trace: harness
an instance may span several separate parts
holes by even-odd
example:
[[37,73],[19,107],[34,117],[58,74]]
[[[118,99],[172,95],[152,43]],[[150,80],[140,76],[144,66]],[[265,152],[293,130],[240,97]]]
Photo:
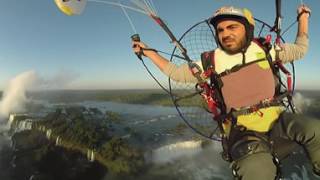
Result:
[[[265,38],[254,39],[255,42],[265,51],[267,59],[271,68],[276,81],[277,81],[274,98],[270,99],[265,99],[256,104],[253,104],[249,106],[231,110],[227,111],[224,99],[221,92],[223,85],[221,78],[222,77],[237,71],[242,68],[252,63],[258,63],[261,59],[245,64],[240,65],[233,68],[225,71],[219,74],[215,70],[215,52],[213,51],[205,52],[201,54],[201,59],[204,70],[203,76],[210,79],[210,84],[206,85],[204,84],[200,84],[196,85],[203,88],[204,92],[212,92],[210,93],[200,94],[203,96],[207,96],[210,94],[216,95],[212,98],[207,98],[205,99],[208,104],[208,108],[214,115],[214,119],[218,120],[230,118],[235,118],[241,115],[249,114],[257,111],[262,108],[273,106],[283,105],[283,99],[288,98],[291,104],[292,86],[292,78],[291,74],[284,66],[281,62],[277,61],[273,62],[270,53],[271,46],[269,37]],[[287,76],[287,85],[284,85],[281,79],[280,75],[280,71]],[[285,91],[281,90],[281,85],[282,85],[288,88]]]
[[[257,103],[249,106],[235,109],[228,109],[222,93],[223,84],[222,77],[240,70],[249,64],[243,64],[219,74],[215,71],[215,52],[213,51],[205,52],[201,54],[201,60],[204,71],[201,76],[211,79],[209,83],[198,83],[196,87],[200,90],[197,90],[207,103],[208,107],[207,110],[213,114],[213,118],[219,125],[222,136],[223,158],[228,161],[234,160],[246,154],[253,153],[248,146],[255,146],[256,143],[261,143],[265,145],[258,147],[261,149],[255,149],[255,151],[265,151],[274,152],[272,144],[270,143],[269,134],[265,133],[261,133],[254,131],[247,130],[246,127],[237,125],[237,117],[253,113],[257,113],[262,116],[265,115],[259,110],[274,106],[282,106],[284,105],[283,101],[286,97],[291,105],[292,93],[292,78],[290,73],[280,61],[273,62],[270,52],[272,47],[271,43],[271,36],[267,36],[267,38],[254,39],[254,42],[260,46],[264,51],[268,62],[272,71],[272,73],[276,82],[273,99],[264,99]],[[280,86],[285,86],[281,79],[280,73],[284,73],[287,78],[286,90],[282,90]],[[231,129],[229,133],[225,132],[224,126],[231,123]],[[261,59],[248,63],[258,63]],[[247,145],[244,145],[246,141]],[[236,151],[233,149],[239,149]]]

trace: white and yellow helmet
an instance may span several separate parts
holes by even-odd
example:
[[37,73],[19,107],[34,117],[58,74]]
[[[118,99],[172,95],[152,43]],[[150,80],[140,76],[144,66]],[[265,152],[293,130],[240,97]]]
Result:
[[86,5],[87,1],[88,0],[55,0],[55,2],[59,9],[65,14],[70,16],[74,15],[78,15],[82,13]]
[[[219,23],[220,22],[224,20],[233,20],[237,21],[241,23],[245,26],[247,39],[247,46],[249,45],[251,41],[254,37],[254,33],[255,21],[253,16],[251,12],[247,9],[236,8],[232,6],[223,6],[217,10],[209,20],[209,23],[217,30],[217,26]],[[218,43],[221,45],[219,41]],[[216,32],[217,35],[217,31]]]
[[210,19],[210,23],[215,27],[221,21],[225,19],[230,19],[243,20],[250,25],[255,26],[255,21],[253,17],[251,12],[247,9],[243,8],[245,9],[236,8],[232,6],[223,6],[216,11]]

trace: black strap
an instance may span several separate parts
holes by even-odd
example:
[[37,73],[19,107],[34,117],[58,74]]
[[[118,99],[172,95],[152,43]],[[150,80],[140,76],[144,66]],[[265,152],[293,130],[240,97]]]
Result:
[[280,95],[281,85],[285,86],[282,81],[281,78],[279,68],[277,68],[273,62],[272,55],[271,57],[270,51],[272,48],[272,46],[270,42],[267,42],[265,38],[261,37],[259,38],[257,38],[256,41],[260,47],[264,50],[265,54],[271,68],[273,73],[277,79],[278,83],[276,86],[275,93],[276,91],[276,95]]
[[151,48],[140,48],[140,51],[137,53],[139,53],[144,56],[145,56],[144,51],[153,51],[157,53],[161,53],[167,55],[168,55],[181,59],[186,60],[186,58],[178,55],[169,53],[162,51]]
[[287,97],[291,95],[289,94],[291,93],[287,92],[280,95],[278,96],[272,100],[268,101],[263,101],[260,103],[247,108],[243,108],[239,110],[232,109],[228,114],[228,117],[236,118],[241,115],[247,115],[257,111],[260,109],[274,106],[278,106],[283,105],[282,100],[285,98],[289,98]]

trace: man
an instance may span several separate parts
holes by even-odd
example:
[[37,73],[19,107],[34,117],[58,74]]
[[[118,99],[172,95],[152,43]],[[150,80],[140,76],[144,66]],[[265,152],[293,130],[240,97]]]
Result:
[[[211,25],[215,28],[217,42],[219,47],[213,51],[201,54],[201,61],[196,62],[203,71],[211,70],[214,75],[210,76],[211,80],[218,79],[222,83],[218,86],[223,104],[223,113],[227,115],[223,121],[223,130],[226,135],[224,145],[228,160],[230,161],[234,176],[238,179],[249,180],[263,179],[269,180],[278,178],[278,166],[272,146],[271,136],[276,129],[281,129],[283,134],[289,139],[302,145],[306,151],[310,159],[316,174],[320,175],[320,121],[300,115],[285,112],[279,103],[274,103],[281,98],[277,96],[275,78],[272,64],[276,60],[280,60],[285,63],[302,58],[308,49],[308,20],[311,10],[307,7],[303,5],[298,8],[298,31],[296,40],[294,44],[284,44],[279,47],[266,47],[267,41],[262,41],[258,42],[253,36],[255,22],[249,10],[230,7],[223,7],[217,10],[210,20]],[[197,83],[197,79],[190,71],[188,65],[182,65],[178,67],[154,51],[150,51],[144,43],[140,42],[133,42],[134,51],[137,53],[141,52],[147,57],[152,60],[155,65],[173,80],[181,82],[193,82]],[[255,109],[249,113],[240,113],[243,111],[249,112],[249,110]]]

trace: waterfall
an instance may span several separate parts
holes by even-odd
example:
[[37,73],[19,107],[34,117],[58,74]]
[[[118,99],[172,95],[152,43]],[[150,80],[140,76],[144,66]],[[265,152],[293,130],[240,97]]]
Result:
[[11,113],[9,116],[7,123],[7,126],[16,132],[27,130],[31,130],[33,127],[33,119],[30,119],[28,116],[28,114],[19,114]]
[[15,117],[15,114],[11,114],[9,115],[8,126],[11,127],[11,125],[14,121]]
[[21,121],[19,123],[17,127],[16,126],[16,131],[18,131],[31,130],[32,128],[32,120],[28,119],[27,120]]
[[52,132],[52,130],[50,129],[46,131],[46,136],[49,140],[50,139]]
[[166,163],[180,158],[186,156],[194,155],[198,153],[202,150],[201,143],[201,141],[186,141],[182,142],[178,142],[176,143],[163,146],[157,149],[152,151],[152,161],[159,163]]
[[41,125],[41,126],[38,127],[39,131],[46,132],[46,127]]
[[13,138],[12,137],[10,147],[13,149],[15,149],[15,142]]
[[87,158],[90,162],[94,162],[95,158],[94,150],[88,149],[87,152]]
[[202,148],[202,141],[191,140],[187,141],[183,141],[177,142],[167,145],[161,147],[153,150],[150,155],[146,154],[146,158],[151,158],[152,163],[160,165],[161,169],[162,170],[170,172],[175,179],[193,180],[216,179],[227,180],[232,179],[232,174],[229,168],[228,169],[229,164],[222,159],[220,153],[222,150],[220,142],[212,142],[204,148]]
[[91,154],[90,160],[92,163],[95,159],[94,151],[92,149]]
[[62,140],[59,135],[56,139],[56,146],[59,146],[61,144]]
[[25,120],[16,122],[14,120],[13,123],[12,122],[11,127],[14,131],[14,132],[18,132],[27,130],[31,130],[33,125],[33,123],[31,119],[29,119]]

